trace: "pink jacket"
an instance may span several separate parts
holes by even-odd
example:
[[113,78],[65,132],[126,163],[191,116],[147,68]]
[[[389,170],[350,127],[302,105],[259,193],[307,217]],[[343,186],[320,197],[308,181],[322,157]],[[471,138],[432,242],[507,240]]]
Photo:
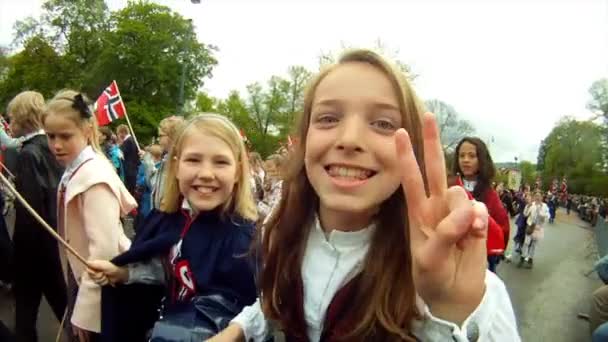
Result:
[[[68,182],[65,193],[63,211],[58,213],[58,229],[63,235],[67,242],[82,256],[88,260],[109,260],[128,249],[131,243],[125,234],[120,220],[121,216],[125,215],[137,206],[135,199],[128,192],[110,163],[100,157],[96,157],[85,163],[80,167]],[[67,259],[78,284],[79,288],[71,321],[77,327],[94,332],[100,332],[101,326],[101,288],[90,279],[86,271],[86,267],[71,254],[67,252]],[[64,274],[67,278],[65,259],[65,254],[63,260]]]

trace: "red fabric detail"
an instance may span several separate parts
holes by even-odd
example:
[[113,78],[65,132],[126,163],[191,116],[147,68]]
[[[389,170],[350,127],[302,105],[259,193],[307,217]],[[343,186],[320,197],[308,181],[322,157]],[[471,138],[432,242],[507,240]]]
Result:
[[[361,274],[359,274],[342,287],[334,296],[327,309],[322,334],[320,340],[322,342],[331,342],[338,341],[338,337],[342,335],[352,328],[352,322],[343,319],[351,305]],[[303,285],[301,279],[299,278],[296,286],[297,290],[295,294],[297,306],[295,312],[301,312],[301,317],[298,317],[299,325],[306,333],[306,322],[303,313]],[[300,338],[290,335],[286,332],[286,342],[309,342],[307,336],[304,338]]]
[[[505,210],[498,196],[494,190],[490,189],[486,194],[485,199],[486,203],[484,203],[488,209],[489,216],[488,219],[488,230],[486,244],[487,252],[487,256],[503,254],[506,247],[505,241],[508,241],[509,235],[509,220]],[[494,212],[499,218],[506,219],[507,225],[506,232],[496,220],[492,213]],[[460,177],[456,177],[456,185],[463,186],[463,183]],[[474,200],[473,194],[465,190],[469,199]],[[504,218],[500,216],[500,210],[497,210],[496,206],[497,204],[504,214]]]
[[486,205],[489,214],[494,220],[502,230],[503,236],[503,249],[504,251],[507,247],[510,235],[510,223],[508,215],[497,193],[492,189],[488,189],[484,197],[484,204]]

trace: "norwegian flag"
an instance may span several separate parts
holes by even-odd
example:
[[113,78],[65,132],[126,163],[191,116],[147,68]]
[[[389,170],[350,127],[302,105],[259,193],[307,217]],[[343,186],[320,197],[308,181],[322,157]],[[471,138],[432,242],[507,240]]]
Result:
[[244,143],[247,143],[248,141],[248,139],[246,135],[243,130],[244,129],[240,129],[239,132]]
[[124,117],[126,113],[126,109],[118,88],[116,81],[112,81],[112,82],[99,97],[96,102],[96,116],[99,126],[105,126],[117,119]]

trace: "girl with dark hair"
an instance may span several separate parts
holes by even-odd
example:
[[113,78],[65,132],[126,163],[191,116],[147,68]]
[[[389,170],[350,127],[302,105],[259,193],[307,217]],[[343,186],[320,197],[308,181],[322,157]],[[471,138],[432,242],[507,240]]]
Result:
[[[456,158],[453,164],[453,173],[463,176],[464,187],[467,191],[471,192],[476,200],[484,203],[488,210],[489,215],[499,224],[503,231],[504,251],[508,242],[510,229],[510,222],[506,211],[502,204],[498,195],[495,190],[491,187],[491,183],[496,173],[494,165],[488,149],[486,145],[481,139],[474,137],[464,137],[458,144],[455,151]],[[489,269],[494,273],[500,259],[500,255],[492,251],[488,250],[488,259]]]

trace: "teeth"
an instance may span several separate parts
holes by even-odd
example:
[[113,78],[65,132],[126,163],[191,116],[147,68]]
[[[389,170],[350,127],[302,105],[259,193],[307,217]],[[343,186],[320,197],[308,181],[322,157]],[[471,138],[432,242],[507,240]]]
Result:
[[335,166],[331,166],[328,171],[331,176],[337,176],[347,178],[354,178],[363,180],[369,178],[373,173],[372,171],[363,169],[343,167]]
[[198,192],[207,194],[208,193],[212,193],[215,189],[210,187],[206,187],[200,186],[195,188]]

